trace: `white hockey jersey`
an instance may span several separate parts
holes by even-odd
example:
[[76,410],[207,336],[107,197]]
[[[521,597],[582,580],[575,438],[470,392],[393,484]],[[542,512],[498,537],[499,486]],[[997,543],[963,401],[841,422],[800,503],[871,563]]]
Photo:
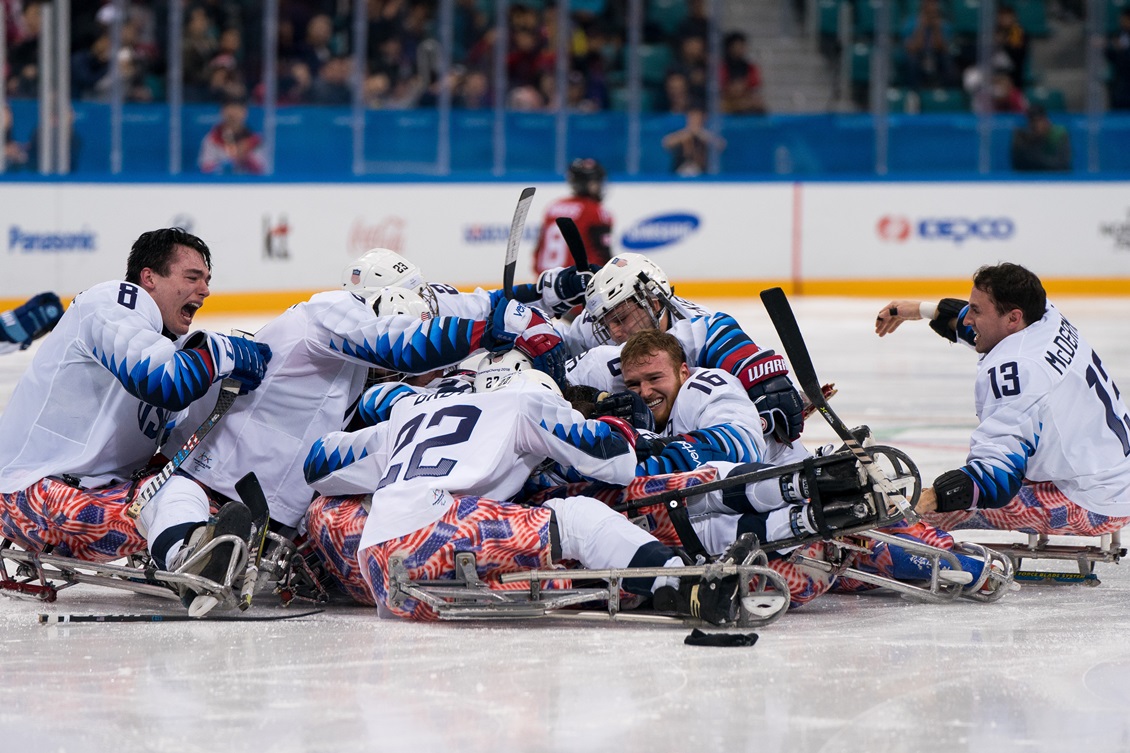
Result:
[[43,341],[0,418],[0,492],[9,493],[25,489],[45,477],[69,474],[78,477],[86,488],[117,480],[125,480],[150,460],[165,437],[168,426],[190,400],[203,394],[210,380],[178,353],[177,343],[163,334],[162,316],[156,303],[142,287],[122,281],[106,281],[80,293],[51,333]]
[[[254,470],[267,497],[272,518],[288,526],[296,526],[313,498],[302,476],[302,463],[312,443],[323,434],[341,429],[347,414],[361,395],[369,366],[404,366],[403,371],[425,371],[458,362],[471,344],[464,341],[462,350],[442,349],[429,352],[423,344],[434,345],[428,331],[439,332],[446,320],[438,319],[425,323],[409,316],[375,317],[363,300],[346,290],[316,294],[308,301],[295,305],[263,327],[254,338],[271,346],[272,358],[265,377],[258,390],[239,398],[218,427],[204,439],[181,469],[215,491],[235,499],[235,483],[248,472]],[[190,416],[171,436],[170,447],[179,447],[205,417],[211,402],[205,399],[192,408]],[[451,327],[452,339],[446,344],[454,347],[459,333]]]
[[359,549],[412,533],[440,519],[453,502],[452,494],[483,496],[504,501],[519,493],[533,469],[548,458],[576,468],[590,477],[614,484],[627,484],[634,476],[636,456],[626,440],[606,423],[584,419],[563,399],[539,385],[522,381],[493,392],[468,394],[448,393],[423,394],[399,400],[392,408],[389,421],[352,433],[336,432],[317,440],[306,461],[306,480],[323,495],[373,494],[373,503]]
[[975,389],[976,408],[980,423],[973,434],[965,471],[973,477],[979,488],[978,507],[998,507],[1008,503],[1019,489],[1022,479],[1052,482],[1068,499],[1091,511],[1110,516],[1130,516],[1130,416],[1111,375],[1092,348],[1051,303],[1042,319],[1005,338],[981,358]]

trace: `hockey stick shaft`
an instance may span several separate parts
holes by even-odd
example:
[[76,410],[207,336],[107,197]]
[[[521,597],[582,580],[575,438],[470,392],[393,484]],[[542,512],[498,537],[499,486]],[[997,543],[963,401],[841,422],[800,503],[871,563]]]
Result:
[[571,254],[575,266],[578,271],[588,271],[588,262],[587,253],[583,239],[573,219],[568,217],[558,217],[555,222]]
[[137,520],[144,506],[150,501],[232,406],[242,386],[238,380],[229,377],[222,380],[216,404],[206,419],[193,433],[185,443],[157,474],[152,477],[138,492],[133,501],[127,509],[126,513],[132,520]]
[[522,192],[515,210],[508,239],[503,278],[503,290],[506,300],[513,300],[513,288],[517,258],[527,216],[535,191],[535,187],[526,187]]
[[240,595],[239,608],[245,610],[250,607],[257,586],[259,571],[259,565],[261,561],[270,519],[268,502],[254,472],[250,472],[235,483],[235,489],[241,500],[250,510],[256,526],[256,531],[249,545],[249,558]]
[[630,512],[658,504],[667,504],[691,497],[750,483],[779,477],[783,471],[778,467],[767,467],[755,471],[739,474],[693,486],[671,490],[613,505],[612,510],[619,512]]
[[812,406],[819,412],[845,444],[877,487],[896,505],[910,523],[916,522],[919,517],[908,500],[875,465],[873,457],[860,445],[849,428],[832,409],[822,392],[820,382],[798,324],[784,291],[780,288],[771,288],[761,292],[762,301],[779,336],[792,368],[792,372]]
[[38,614],[38,624],[50,625],[84,623],[115,623],[195,622],[226,621],[230,622],[249,621],[274,621],[306,617],[320,614],[325,610],[315,609],[283,615],[264,615],[248,617],[229,615],[210,616],[202,618],[192,617],[186,614],[165,615],[155,614],[91,614],[85,615],[65,614],[61,615],[45,614]]

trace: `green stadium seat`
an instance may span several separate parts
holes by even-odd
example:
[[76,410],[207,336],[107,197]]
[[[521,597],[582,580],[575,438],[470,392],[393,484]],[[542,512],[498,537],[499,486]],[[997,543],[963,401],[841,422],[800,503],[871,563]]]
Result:
[[851,74],[851,81],[855,83],[866,83],[870,80],[871,70],[871,45],[862,42],[858,42],[852,45],[850,70]]
[[834,37],[838,35],[840,0],[817,0],[818,30],[821,35]]
[[1029,87],[1025,92],[1026,98],[1030,105],[1039,104],[1043,106],[1047,112],[1051,113],[1056,112],[1066,112],[1067,109],[1065,96],[1062,90],[1041,86]]
[[1130,8],[1130,0],[1108,0],[1106,12],[1106,24],[1107,32],[1111,34],[1116,33],[1119,29],[1119,16],[1125,9]]
[[980,12],[980,0],[950,0],[947,16],[951,22],[955,34],[965,36],[975,36],[978,32]]
[[598,15],[604,12],[606,5],[606,0],[570,0],[570,8],[571,12],[586,12]]
[[1050,34],[1047,16],[1046,0],[1012,0],[1020,25],[1030,37],[1047,38]]
[[935,88],[918,91],[920,112],[924,114],[929,113],[953,113],[966,112],[970,109],[965,92],[960,89],[953,89]]
[[[613,111],[627,112],[629,103],[629,91],[627,87],[619,87],[611,90],[610,95],[610,106]],[[641,113],[650,113],[656,111],[658,97],[655,91],[645,88],[641,88]]]
[[894,87],[887,88],[887,106],[889,114],[905,114],[909,112],[910,100],[914,98],[910,94],[906,89]]
[[666,75],[674,60],[674,52],[668,45],[660,44],[658,45],[641,45],[638,50],[638,55],[640,60],[643,83],[650,85],[662,85]]
[[682,21],[686,16],[686,0],[647,0],[645,20],[657,24],[667,35],[673,35]]

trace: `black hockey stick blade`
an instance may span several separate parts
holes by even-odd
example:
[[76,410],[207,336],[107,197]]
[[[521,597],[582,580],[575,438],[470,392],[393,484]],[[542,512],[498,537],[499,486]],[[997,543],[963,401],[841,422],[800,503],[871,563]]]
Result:
[[588,271],[588,263],[587,252],[581,235],[573,219],[568,217],[557,217],[556,222],[557,226],[561,233],[571,254],[575,266],[578,271]]
[[822,391],[820,381],[791,306],[783,290],[776,287],[761,291],[760,296],[780,339],[792,368],[792,373],[812,406],[819,412],[851,451],[880,491],[897,506],[909,522],[916,522],[919,517],[908,500],[875,465],[873,458],[858,442],[848,427],[831,408]]
[[527,216],[535,191],[535,187],[526,187],[522,192],[515,210],[509,235],[505,261],[503,280],[503,289],[506,300],[513,299],[513,285],[517,258]]
[[86,615],[64,614],[38,614],[38,624],[53,625],[87,623],[110,623],[203,622],[275,621],[308,617],[323,613],[322,608],[299,612],[290,612],[283,614],[258,614],[250,616],[222,615],[213,615],[197,618],[184,614],[163,615],[159,614],[90,614]]
[[258,567],[262,559],[270,520],[268,503],[255,473],[250,472],[234,484],[236,491],[242,501],[250,509],[255,527],[254,535],[249,543],[249,552],[250,562],[246,573],[244,586],[241,591],[239,606],[242,611],[250,607],[258,579]]

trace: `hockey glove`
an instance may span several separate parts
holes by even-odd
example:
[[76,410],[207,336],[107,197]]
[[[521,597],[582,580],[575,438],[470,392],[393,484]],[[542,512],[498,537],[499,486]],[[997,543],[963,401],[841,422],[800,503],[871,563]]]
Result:
[[761,417],[763,434],[774,437],[784,444],[800,437],[804,425],[803,402],[798,392],[787,376],[788,372],[784,359],[768,349],[742,367],[738,375],[750,398],[755,404]]
[[[553,280],[553,290],[557,297],[565,304],[570,306],[583,305],[585,301],[585,292],[589,283],[593,277],[595,269],[581,270],[574,266],[563,268],[558,272]],[[545,272],[543,277],[552,273]]]
[[654,416],[641,396],[631,391],[614,393],[601,392],[595,404],[595,417],[606,416],[613,416],[621,418],[627,421],[638,430],[654,432],[655,428]]
[[239,337],[222,335],[202,330],[191,334],[184,344],[185,350],[191,350],[199,354],[210,374],[212,381],[229,376],[242,383],[240,394],[246,394],[259,386],[265,374],[267,364],[271,358],[270,346]]
[[665,442],[661,452],[656,453],[662,464],[660,472],[665,473],[690,471],[696,469],[706,462],[707,458],[700,454],[694,443],[688,441],[683,437],[674,437]]
[[635,450],[640,437],[639,433],[625,420],[612,416],[606,416],[595,419],[608,425],[625,439],[630,447]]
[[63,314],[63,305],[58,296],[51,292],[45,292],[34,297],[14,310],[0,314],[0,341],[20,342],[21,350],[27,349],[33,341],[53,329]]

